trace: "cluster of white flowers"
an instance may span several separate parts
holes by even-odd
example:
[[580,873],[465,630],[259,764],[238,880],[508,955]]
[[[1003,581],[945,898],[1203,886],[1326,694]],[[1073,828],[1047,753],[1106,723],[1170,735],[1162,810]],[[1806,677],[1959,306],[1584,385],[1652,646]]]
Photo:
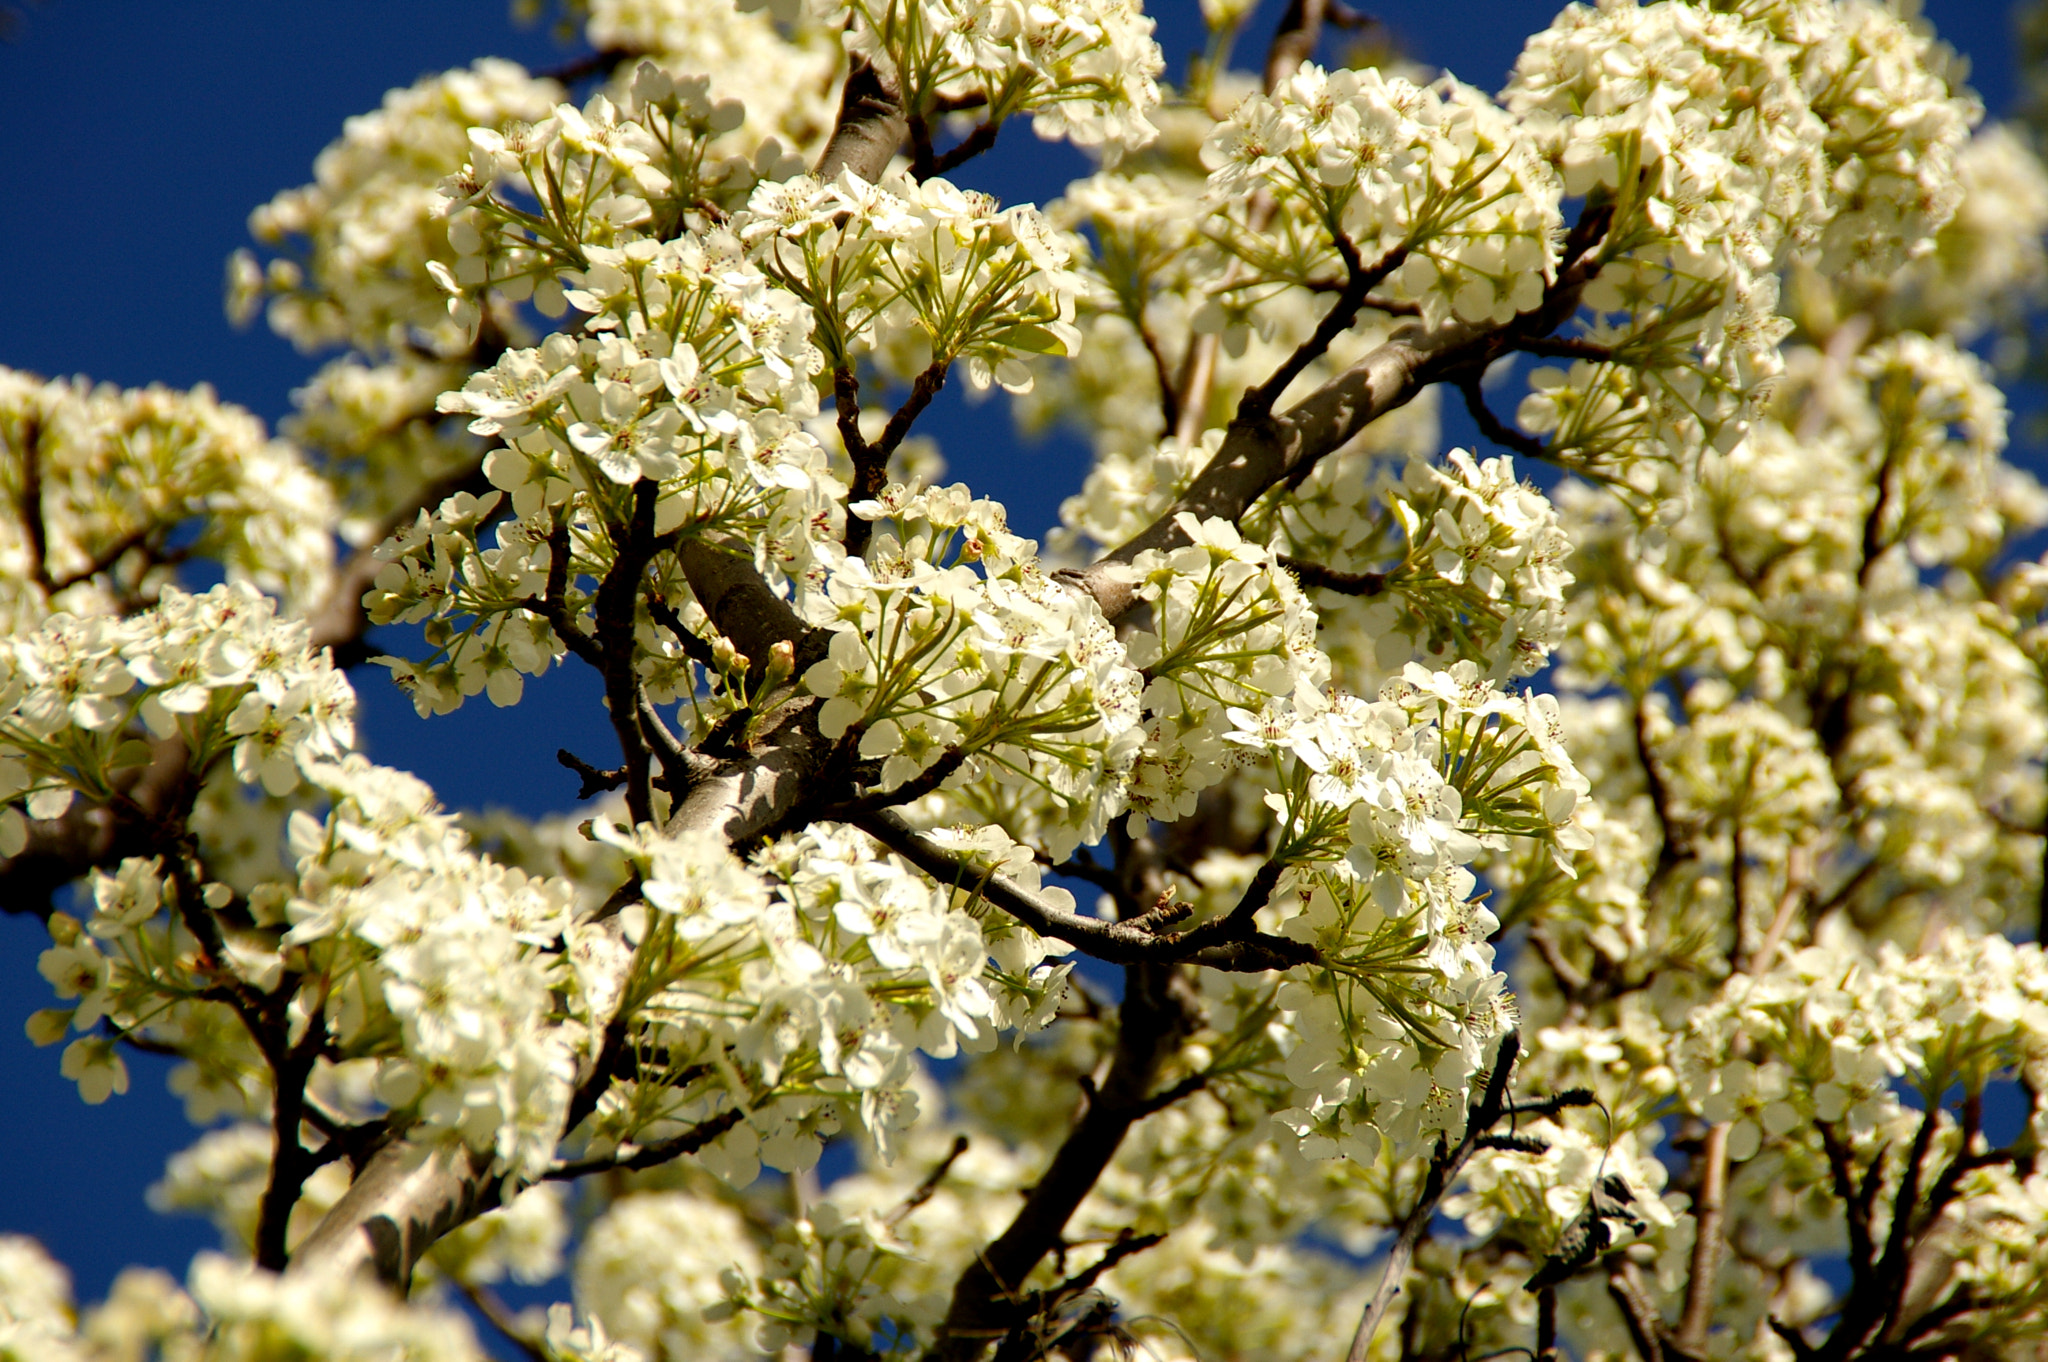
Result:
[[1138,596],[1152,608],[1150,628],[1134,631],[1128,641],[1129,660],[1143,675],[1144,737],[1130,781],[1131,818],[1175,820],[1193,813],[1198,794],[1225,778],[1233,763],[1231,708],[1258,711],[1270,701],[1318,692],[1328,680],[1328,661],[1316,647],[1316,615],[1292,577],[1259,545],[1245,542],[1234,524],[1214,519],[1200,523],[1184,512],[1178,522],[1191,543],[1169,552],[1146,550],[1130,563]]
[[[1816,1125],[1834,1128],[1860,1148],[1871,1151],[1926,1115],[1953,1088],[1980,1095],[1994,1079],[2019,1075],[2032,1085],[2048,1073],[2048,972],[2038,946],[1949,930],[1913,956],[1890,946],[1845,961],[1839,938],[1792,952],[1766,974],[1732,978],[1712,1003],[1693,1012],[1672,1057],[1685,1106],[1711,1121],[1732,1123],[1730,1157],[1739,1162],[1751,1158],[1766,1141],[1813,1141]],[[1915,1090],[1924,1105],[1916,1111],[1902,1100],[1901,1087]],[[1744,1058],[1745,1048],[1769,1058]]]
[[[1511,456],[1478,460],[1465,450],[1453,450],[1440,464],[1411,457],[1398,477],[1383,469],[1375,480],[1366,460],[1341,461],[1325,475],[1310,479],[1280,513],[1276,545],[1293,556],[1341,572],[1372,572],[1376,577],[1357,624],[1373,642],[1370,655],[1347,659],[1346,678],[1365,685],[1375,672],[1393,675],[1409,660],[1449,656],[1482,660],[1497,681],[1540,671],[1563,630],[1565,593],[1574,578],[1564,566],[1572,547],[1549,500],[1532,485],[1518,481]],[[1360,507],[1376,502],[1387,510],[1377,519],[1360,513]],[[1323,614],[1343,608],[1332,597]]]
[[0,854],[14,855],[27,835],[23,818],[54,819],[79,795],[103,803],[119,785],[118,772],[153,759],[137,725],[153,738],[183,738],[192,770],[202,774],[217,757],[231,751],[235,774],[278,795],[296,788],[308,765],[339,756],[353,742],[354,693],[324,654],[310,651],[303,621],[276,619],[274,603],[242,584],[218,586],[198,597],[165,587],[155,608],[129,618],[54,616],[7,645],[0,667]]
[[814,621],[834,630],[829,655],[804,673],[805,687],[824,699],[819,728],[831,740],[855,732],[861,756],[881,762],[878,787],[893,790],[945,760],[953,767],[947,779],[961,786],[984,777],[997,788],[1025,791],[1048,807],[1035,831],[1058,858],[1100,838],[1110,818],[1122,811],[1124,782],[1136,744],[1141,682],[1093,600],[1044,576],[1027,542],[1007,533],[1001,508],[957,486],[927,490],[896,486],[854,511],[881,524],[864,559],[845,557],[803,605]]
[[1146,116],[1161,102],[1156,80],[1164,71],[1164,58],[1152,36],[1154,22],[1131,0],[743,0],[744,11],[769,7],[780,16],[794,17],[801,2],[820,24],[844,29],[847,49],[881,63],[903,91],[909,107],[921,113],[939,99],[980,98],[977,115],[992,124],[1030,112],[1038,136],[1116,152],[1143,147],[1156,133]]
[[903,372],[965,357],[970,381],[979,389],[995,380],[1011,391],[1028,391],[1032,376],[1018,354],[1076,354],[1081,337],[1071,323],[1082,279],[1068,270],[1068,247],[1030,205],[999,209],[994,199],[933,176],[920,184],[900,173],[872,186],[848,170],[828,184],[808,175],[759,186],[734,226],[762,268],[800,298],[816,319],[818,343],[835,369],[852,365],[857,345],[881,350]]
[[268,299],[270,325],[305,350],[343,343],[375,356],[404,351],[416,342],[435,354],[455,354],[467,348],[465,329],[451,320],[426,265],[452,256],[439,181],[457,172],[470,155],[469,128],[542,121],[561,95],[560,87],[504,60],[487,59],[388,93],[380,110],[348,120],[343,136],[315,159],[315,183],[281,193],[250,216],[255,238],[280,252],[302,242],[302,258],[280,253],[265,265],[245,251],[230,266],[230,313],[245,320]]
[[736,100],[711,101],[706,76],[675,78],[651,62],[641,62],[616,101],[604,91],[592,95],[581,108],[563,102],[539,123],[470,128],[470,159],[443,183],[453,264],[431,259],[425,265],[447,295],[450,314],[473,333],[489,300],[531,301],[544,316],[560,317],[566,309],[562,275],[606,262],[603,254],[639,239],[666,240],[683,227],[703,228],[739,206],[759,173],[791,174],[788,154],[771,138],[752,160],[714,154],[710,146],[745,122],[745,107]]
[[325,821],[298,812],[288,825],[297,883],[259,888],[250,898],[260,921],[285,928],[276,949],[330,984],[324,1018],[342,1055],[380,1058],[374,1093],[389,1108],[415,1108],[422,1123],[458,1136],[524,1181],[535,1180],[551,1166],[582,1056],[618,1001],[619,951],[603,925],[573,921],[574,890],[567,882],[538,879],[475,854],[454,818],[438,810],[430,790],[417,780],[353,756],[317,771],[316,782],[333,801]]
[[[643,54],[665,71],[707,78],[713,100],[744,99],[748,117],[739,138],[752,146],[773,136],[792,149],[811,148],[829,132],[836,109],[836,86],[845,55],[837,27],[812,23],[781,23],[765,12],[742,12],[732,4],[707,4],[694,0],[562,0],[560,8],[580,19],[584,37],[594,52]],[[635,73],[628,65],[620,70],[627,80]]]
[[1796,22],[1666,3],[1644,7],[1572,8],[1526,48],[1504,98],[1562,174],[1564,192],[1610,204],[1614,215],[1600,253],[1604,266],[1583,292],[1583,302],[1607,318],[1590,336],[1615,350],[1616,362],[1586,361],[1543,375],[1521,415],[1526,428],[1551,437],[1551,448],[1592,468],[1623,466],[1638,447],[1680,454],[1709,440],[1724,450],[1740,436],[1749,394],[1778,369],[1777,345],[1790,328],[1777,314],[1778,270],[1795,253],[1827,272],[1891,270],[1901,254],[1923,253],[1958,205],[1954,162],[1980,112],[1972,97],[1952,93],[1929,38],[1879,6],[1816,8]]
[[731,1320],[708,1320],[705,1313],[727,1299],[727,1274],[753,1276],[760,1268],[760,1253],[741,1216],[727,1205],[679,1191],[656,1191],[620,1199],[589,1228],[578,1255],[573,1278],[578,1304],[621,1339],[662,1360],[738,1356],[745,1350],[739,1324]]
[[[1248,95],[1211,135],[1203,155],[1212,168],[1208,199],[1222,220],[1212,228],[1235,254],[1270,276],[1302,284],[1342,270],[1333,234],[1340,231],[1367,264],[1395,252],[1402,258],[1397,290],[1434,326],[1454,317],[1470,323],[1501,323],[1539,304],[1556,266],[1559,190],[1556,177],[1509,116],[1478,92],[1449,80],[1433,90],[1370,69],[1329,71],[1309,63],[1270,95]],[[1262,233],[1250,222],[1251,201],[1264,190],[1283,215]]]
[[[480,499],[461,493],[378,549],[387,561],[368,600],[374,621],[428,622],[434,656],[396,667],[423,712],[444,712],[484,689],[500,705],[517,701],[523,674],[538,674],[561,650],[536,609],[553,569],[562,571],[569,618],[586,618],[594,600],[581,581],[606,577],[632,518],[626,489],[643,480],[659,485],[652,530],[660,538],[729,537],[755,546],[758,564],[780,578],[822,573],[819,548],[833,547],[845,488],[832,474],[825,450],[801,422],[817,409],[812,377],[821,361],[808,338],[811,313],[741,260],[737,238],[720,229],[667,242],[638,239],[617,250],[592,246],[568,300],[592,316],[580,338],[557,333],[537,348],[514,350],[439,401],[441,410],[469,414],[471,431],[501,442],[485,457],[484,472],[499,491]],[[679,642],[644,624],[643,663],[661,695],[688,694]],[[507,493],[514,518],[497,526],[495,548],[478,543],[502,498]],[[556,564],[550,537],[566,529],[569,562]]]
[[[1058,948],[1019,926],[980,921],[970,894],[940,886],[874,850],[863,834],[820,827],[768,846],[756,861],[766,883],[708,834],[673,837],[599,824],[598,834],[626,851],[639,871],[646,906],[627,909],[622,926],[635,952],[622,995],[642,1053],[663,1057],[631,1083],[614,1083],[600,1101],[589,1138],[592,1151],[644,1147],[724,1115],[724,1127],[700,1159],[736,1187],[751,1183],[763,1162],[790,1171],[814,1167],[824,1138],[842,1129],[863,1130],[885,1157],[918,1114],[912,1051],[943,1057],[993,1048],[999,1031],[1042,1028],[1063,992],[1067,968],[1044,963]],[[959,848],[1034,884],[1029,851],[986,833]]]
[[[288,442],[266,438],[261,422],[241,408],[222,404],[210,388],[129,390],[77,380],[45,381],[27,373],[0,367],[0,478],[9,511],[0,518],[0,624],[11,636],[26,633],[54,608],[85,616],[130,610],[150,601],[169,578],[162,564],[175,550],[217,560],[233,580],[252,581],[299,609],[319,603],[332,567],[333,494]],[[196,542],[180,534],[192,519],[204,515]]]

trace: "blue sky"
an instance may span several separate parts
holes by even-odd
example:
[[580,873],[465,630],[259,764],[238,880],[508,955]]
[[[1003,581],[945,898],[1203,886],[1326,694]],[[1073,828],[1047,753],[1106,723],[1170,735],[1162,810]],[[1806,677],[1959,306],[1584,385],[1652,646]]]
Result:
[[[350,115],[374,108],[387,88],[491,54],[545,69],[574,56],[544,29],[514,26],[506,0],[215,0],[204,5],[135,0],[49,0],[22,8],[13,41],[0,47],[0,257],[16,262],[0,296],[0,365],[134,385],[207,383],[274,423],[316,363],[260,327],[236,332],[221,313],[223,262],[244,241],[247,212],[279,190],[307,181],[312,160]],[[204,1221],[154,1217],[142,1193],[193,1134],[163,1084],[165,1065],[133,1061],[134,1089],[102,1108],[86,1109],[57,1070],[57,1051],[29,1047],[19,1021],[50,996],[33,963],[48,940],[33,919],[0,917],[0,1083],[9,1112],[0,1132],[0,1230],[33,1233],[73,1268],[82,1299],[98,1299],[122,1264],[149,1263],[181,1276],[192,1253],[215,1242]],[[358,674],[372,756],[419,771],[455,806],[506,805],[531,814],[571,805],[576,782],[551,759],[557,745],[601,756],[610,740],[593,684],[567,669],[528,687],[526,704],[504,712],[477,700],[455,716],[422,724],[374,668]],[[922,425],[940,440],[956,477],[1010,504],[1014,526],[1034,534],[1080,481],[1084,454],[1072,439],[1020,447],[997,405],[970,406],[954,386]],[[1546,22],[1554,6],[1529,0],[1388,0],[1373,4],[1413,55],[1487,88],[1498,86],[1526,34]],[[2014,48],[2005,0],[1931,0],[1924,8],[1938,30],[1972,60],[1975,84],[1995,114],[2012,101]],[[1016,129],[959,177],[1010,202],[1050,199],[1085,163]],[[1162,41],[1175,64],[1196,42],[1195,0],[1158,3]],[[1269,32],[1279,6],[1267,0],[1262,27]],[[1261,50],[1257,28],[1242,50]],[[1472,438],[1453,426],[1449,443]]]

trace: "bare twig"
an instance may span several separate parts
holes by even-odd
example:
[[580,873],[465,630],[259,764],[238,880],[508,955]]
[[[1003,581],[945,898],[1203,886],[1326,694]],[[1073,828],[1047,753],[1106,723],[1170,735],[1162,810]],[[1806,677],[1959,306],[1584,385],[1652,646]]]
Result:
[[1476,1148],[1476,1142],[1509,1112],[1508,1090],[1514,1064],[1520,1052],[1519,1034],[1510,1030],[1501,1040],[1493,1068],[1481,1093],[1469,1109],[1464,1137],[1453,1147],[1440,1136],[1415,1203],[1403,1221],[1385,1263],[1380,1283],[1363,1311],[1348,1351],[1346,1362],[1366,1362],[1374,1333],[1400,1290],[1416,1251],[1451,1183]]
[[1381,594],[1386,590],[1389,577],[1384,573],[1352,573],[1338,571],[1308,560],[1282,554],[1276,560],[1294,575],[1301,586],[1328,590],[1349,596],[1368,597]]
[[1129,922],[1107,922],[1072,912],[1000,875],[983,872],[968,858],[949,851],[914,829],[894,812],[882,811],[853,820],[855,825],[939,881],[977,893],[1040,934],[1064,941],[1102,960],[1123,964],[1187,961],[1235,972],[1260,972],[1309,963],[1319,958],[1314,946],[1254,931],[1248,913],[1213,920],[1186,932],[1154,933]]

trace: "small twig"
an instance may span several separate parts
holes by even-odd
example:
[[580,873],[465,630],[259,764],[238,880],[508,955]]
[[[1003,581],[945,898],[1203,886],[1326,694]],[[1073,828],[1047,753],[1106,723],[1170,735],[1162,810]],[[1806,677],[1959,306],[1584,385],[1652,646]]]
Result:
[[1622,1259],[1609,1268],[1607,1291],[1619,1310],[1641,1362],[1664,1362],[1662,1342],[1662,1321],[1643,1288],[1633,1264]]
[[549,565],[538,612],[570,652],[595,669],[602,670],[603,658],[598,646],[569,615],[566,601],[571,552],[570,532],[565,507],[550,530],[547,540],[550,551]]
[[468,1283],[457,1278],[456,1284],[461,1293],[499,1334],[533,1362],[549,1362],[550,1356],[536,1339],[520,1328],[516,1316],[490,1287]]
[[1064,941],[1099,959],[1117,963],[1193,961],[1231,972],[1260,972],[1310,963],[1321,957],[1311,944],[1240,928],[1237,918],[1215,919],[1186,932],[1158,934],[1136,929],[1130,922],[1106,922],[1061,908],[1001,875],[983,872],[968,857],[949,851],[916,830],[893,811],[883,810],[850,821],[940,882],[977,893],[1040,934]]
[[976,156],[990,150],[996,143],[1000,128],[999,124],[987,120],[979,123],[956,145],[929,162],[929,169],[921,173],[914,165],[912,175],[921,183],[935,175],[943,175]]
[[957,1160],[964,1155],[970,1145],[969,1137],[965,1133],[956,1136],[948,1152],[927,1176],[888,1217],[886,1223],[892,1226],[899,1224],[913,1212],[930,1200]]
[[1681,1315],[1671,1339],[1672,1346],[1690,1357],[1704,1357],[1705,1342],[1712,1316],[1721,1252],[1722,1224],[1725,1213],[1729,1158],[1728,1149],[1730,1126],[1723,1121],[1708,1128],[1701,1156],[1702,1178],[1693,1209],[1696,1227],[1688,1268],[1687,1288]]
[[1342,572],[1311,561],[1281,553],[1276,560],[1292,574],[1303,587],[1318,588],[1356,597],[1369,597],[1381,594],[1387,589],[1389,574],[1376,572],[1360,573]]
[[1616,355],[1612,347],[1583,339],[1548,336],[1535,336],[1518,339],[1512,347],[1516,350],[1541,357],[1580,359],[1596,362],[1612,362]]
[[1180,396],[1175,378],[1158,337],[1143,320],[1141,299],[1136,314],[1131,317],[1133,325],[1153,364],[1159,392],[1162,420],[1162,435],[1173,436],[1181,423]]
[[889,790],[875,790],[839,804],[824,807],[815,814],[816,818],[847,822],[854,822],[889,808],[914,802],[936,791],[966,763],[969,754],[956,747],[948,747],[930,767]]
[[636,1147],[632,1154],[585,1159],[557,1165],[543,1174],[543,1181],[571,1181],[589,1174],[614,1171],[637,1171],[659,1166],[685,1154],[697,1152],[744,1120],[744,1113],[737,1108],[731,1108],[694,1125],[677,1136],[648,1145]]
[[1313,332],[1260,384],[1246,391],[1239,404],[1234,421],[1253,426],[1270,418],[1274,405],[1297,376],[1326,351],[1331,343],[1354,323],[1371,289],[1402,264],[1408,254],[1405,245],[1396,245],[1370,266],[1365,266],[1349,237],[1340,230],[1334,232],[1333,240],[1347,271],[1346,283],[1329,310],[1319,320]]
[[1457,386],[1465,406],[1483,435],[1489,440],[1526,458],[1546,461],[1551,457],[1548,448],[1539,440],[1510,428],[1487,407],[1479,381],[1472,378],[1461,382]]
[[1415,1204],[1401,1225],[1394,1245],[1389,1251],[1380,1284],[1363,1311],[1345,1362],[1366,1362],[1374,1333],[1400,1290],[1415,1253],[1453,1179],[1476,1148],[1476,1142],[1509,1111],[1508,1086],[1520,1047],[1519,1034],[1511,1030],[1501,1040],[1493,1069],[1481,1094],[1469,1109],[1465,1137],[1453,1148],[1440,1136]]
[[1196,1073],[1188,1076],[1146,1099],[1140,1109],[1141,1115],[1148,1116],[1164,1110],[1197,1093],[1206,1090],[1209,1080],[1208,1073]]
[[43,496],[41,460],[42,422],[36,414],[29,414],[24,421],[21,453],[22,487],[20,495],[20,510],[28,543],[30,560],[29,578],[48,595],[55,590],[47,568],[48,542]]
[[556,756],[558,763],[579,775],[583,783],[576,798],[580,801],[617,789],[626,781],[625,768],[600,769],[565,749],[558,749]]

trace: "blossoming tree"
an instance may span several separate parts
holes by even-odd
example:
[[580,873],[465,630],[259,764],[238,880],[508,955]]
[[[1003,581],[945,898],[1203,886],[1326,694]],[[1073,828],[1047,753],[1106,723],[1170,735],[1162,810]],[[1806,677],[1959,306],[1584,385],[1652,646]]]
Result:
[[[1204,3],[1212,44],[1180,91],[1128,0],[577,0],[593,58],[548,77],[489,60],[392,93],[252,220],[263,249],[233,262],[231,304],[307,348],[335,348],[279,440],[207,392],[121,391],[0,371],[0,906],[46,919],[54,1002],[26,1020],[91,1104],[126,1090],[125,1049],[168,1054],[201,1138],[166,1170],[158,1202],[214,1216],[227,1244],[178,1284],[138,1270],[81,1317],[33,1243],[0,1239],[0,1356],[25,1359],[481,1357],[457,1293],[532,1357],[1381,1358],[2035,1357],[2048,1319],[2048,968],[2034,944],[2043,889],[2048,571],[2012,547],[2048,520],[2048,495],[2003,460],[2004,400],[1968,344],[2041,286],[2048,176],[2014,133],[1988,126],[1929,33],[1869,0],[1717,0],[1565,9],[1494,95],[1399,64],[1328,70],[1306,61],[1341,5],[1293,0],[1256,80],[1227,66],[1244,5]],[[398,683],[424,714],[520,702],[525,676],[591,668],[618,750],[559,754],[584,809],[540,822],[447,813],[424,783],[354,751],[354,687]],[[1021,419],[1085,431],[1097,458],[1041,547],[941,468],[917,421],[947,382],[1013,392]],[[1075,142],[1101,167],[1042,211],[955,185],[1000,136]],[[492,1283],[554,1277],[568,1254],[576,1301],[537,1317],[505,1308]],[[1492,449],[1440,451],[1438,401],[1463,403]],[[368,628],[409,624],[410,656],[370,656]],[[820,1150],[838,1140],[857,1168],[821,1186]],[[180,587],[189,560],[218,563],[224,585]]]

